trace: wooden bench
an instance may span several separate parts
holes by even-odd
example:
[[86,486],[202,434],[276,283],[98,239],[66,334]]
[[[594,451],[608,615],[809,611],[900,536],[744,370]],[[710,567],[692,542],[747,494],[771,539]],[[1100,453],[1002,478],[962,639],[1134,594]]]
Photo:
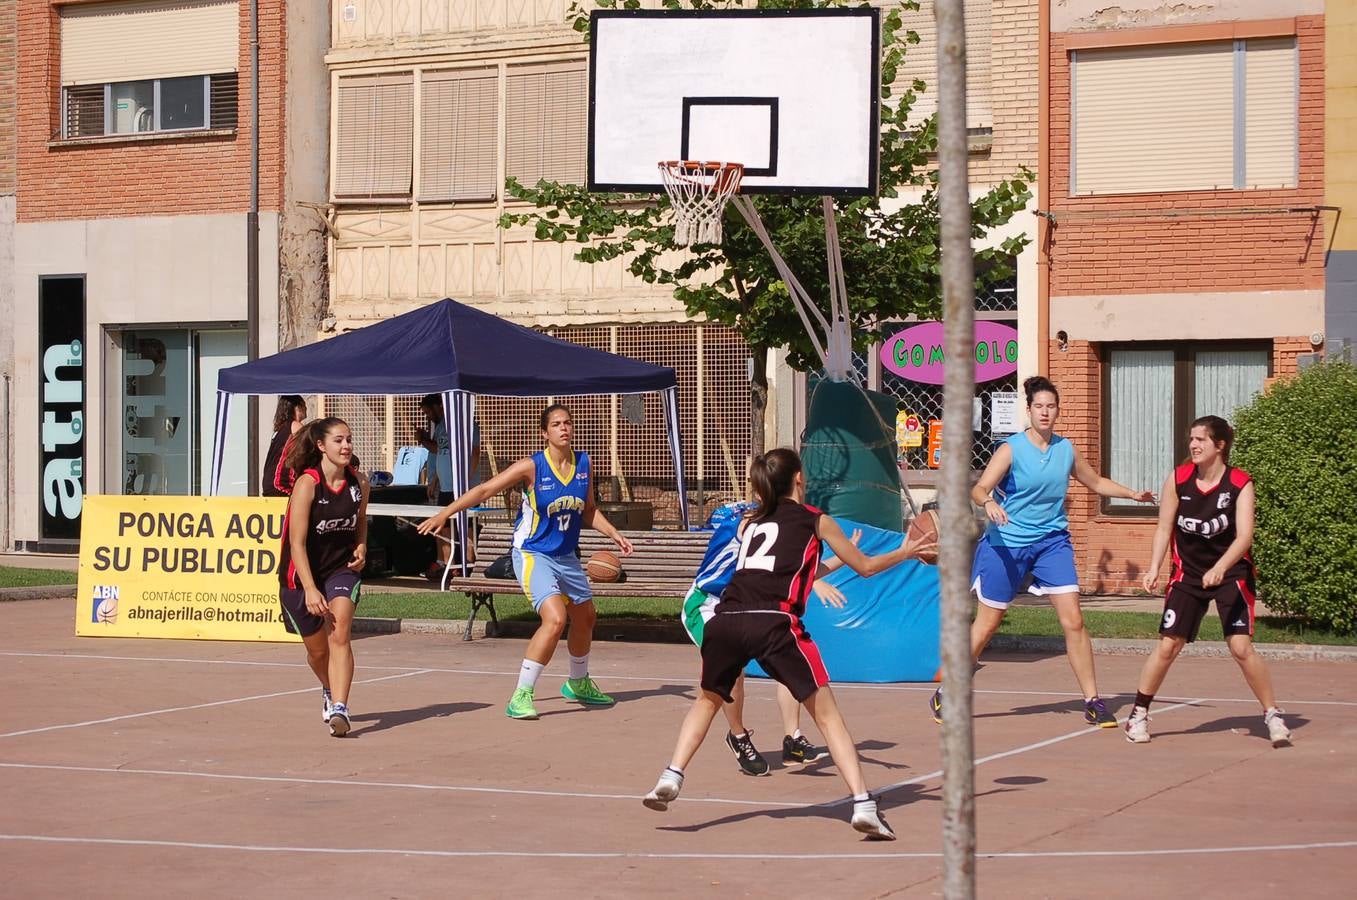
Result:
[[[614,583],[591,582],[592,593],[597,597],[684,598],[705,554],[711,532],[657,531],[623,531],[633,546],[633,554],[621,558],[624,580]],[[522,588],[516,578],[500,579],[484,577],[485,568],[499,558],[510,553],[513,527],[504,521],[491,521],[483,527],[476,543],[476,560],[468,576],[452,575],[445,584],[445,589],[465,592],[472,602],[463,640],[471,640],[471,627],[480,608],[486,607],[493,625],[498,625],[494,603],[495,594],[522,594]],[[581,557],[585,561],[597,550],[617,551],[616,544],[599,532],[586,528],[581,532],[580,545]]]

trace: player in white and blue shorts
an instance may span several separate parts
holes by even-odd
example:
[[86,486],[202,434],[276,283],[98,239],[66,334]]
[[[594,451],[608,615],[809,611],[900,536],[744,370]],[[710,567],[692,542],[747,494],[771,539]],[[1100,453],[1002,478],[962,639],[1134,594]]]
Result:
[[589,705],[612,705],[613,699],[599,690],[587,671],[596,613],[590,587],[577,554],[580,531],[585,523],[614,540],[623,556],[631,554],[633,546],[594,505],[589,456],[572,448],[573,422],[568,408],[554,403],[541,414],[540,425],[547,448],[507,467],[499,475],[471,489],[418,527],[421,534],[436,532],[453,515],[513,488],[523,488],[523,500],[514,533],[512,554],[516,575],[542,621],[529,643],[516,688],[506,708],[506,716],[517,719],[538,719],[534,698],[535,683],[553,654],[568,620],[571,625],[567,642],[570,656],[570,672],[560,691],[565,699]]
[[[1030,428],[1001,442],[971,493],[972,501],[983,507],[990,524],[976,548],[972,572],[972,589],[979,603],[971,631],[971,651],[976,661],[999,627],[1010,604],[1025,584],[1029,593],[1049,597],[1065,632],[1067,656],[1084,696],[1084,716],[1089,724],[1108,729],[1118,724],[1097,693],[1091,642],[1079,607],[1079,584],[1065,506],[1070,476],[1103,497],[1118,497],[1153,503],[1152,491],[1135,491],[1099,475],[1080,456],[1071,442],[1053,431],[1059,412],[1059,394],[1052,382],[1038,375],[1024,381]],[[942,687],[929,700],[934,721],[942,722]]]
[[[742,519],[757,506],[753,502],[740,501],[724,505],[714,511],[709,522],[715,529],[702,562],[685,599],[681,616],[683,626],[695,644],[701,648],[706,624],[715,614],[715,609],[736,568],[740,549],[739,526]],[[732,701],[722,706],[730,727],[725,742],[735,755],[743,773],[755,776],[768,775],[770,768],[768,762],[756,749],[742,718],[744,702],[744,677],[740,676],[732,691]],[[802,733],[799,727],[800,706],[787,688],[779,683],[777,687],[777,699],[784,729],[782,755],[783,765],[802,765],[828,756],[826,748],[814,746]],[[814,589],[821,598],[836,598],[841,605],[843,595],[833,586],[818,580]]]

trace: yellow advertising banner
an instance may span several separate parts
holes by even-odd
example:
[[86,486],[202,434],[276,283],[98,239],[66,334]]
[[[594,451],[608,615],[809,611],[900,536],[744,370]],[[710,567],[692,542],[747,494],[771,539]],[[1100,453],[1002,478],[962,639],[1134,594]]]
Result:
[[277,576],[286,498],[91,495],[84,497],[76,610],[77,636],[141,637],[257,641],[299,641],[284,629]]

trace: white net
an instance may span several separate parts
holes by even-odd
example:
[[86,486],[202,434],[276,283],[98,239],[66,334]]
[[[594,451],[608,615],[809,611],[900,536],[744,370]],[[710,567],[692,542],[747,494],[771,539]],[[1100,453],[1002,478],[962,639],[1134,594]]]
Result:
[[722,214],[730,198],[737,192],[743,172],[742,164],[677,160],[658,163],[663,182],[675,214],[675,230],[674,243],[678,246],[720,242],[722,238]]

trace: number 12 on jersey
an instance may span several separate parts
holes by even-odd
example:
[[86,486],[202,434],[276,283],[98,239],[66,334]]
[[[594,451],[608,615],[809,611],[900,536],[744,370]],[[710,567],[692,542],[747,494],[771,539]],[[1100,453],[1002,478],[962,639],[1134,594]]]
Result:
[[777,538],[779,527],[776,522],[767,522],[750,525],[741,543],[737,569],[756,569],[770,572],[774,571],[775,559],[771,552]]

